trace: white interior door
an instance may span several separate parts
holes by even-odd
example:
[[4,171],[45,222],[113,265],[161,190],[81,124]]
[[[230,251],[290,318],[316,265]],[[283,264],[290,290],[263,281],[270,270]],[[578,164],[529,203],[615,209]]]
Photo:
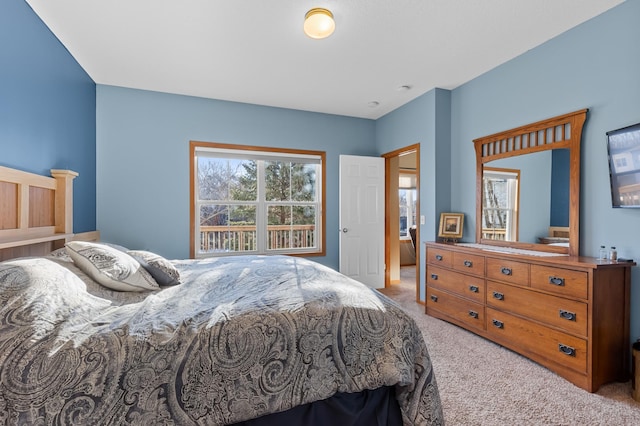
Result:
[[385,162],[383,158],[345,155],[340,155],[340,164],[340,272],[373,288],[384,288],[384,255],[385,207],[384,203],[385,185]]

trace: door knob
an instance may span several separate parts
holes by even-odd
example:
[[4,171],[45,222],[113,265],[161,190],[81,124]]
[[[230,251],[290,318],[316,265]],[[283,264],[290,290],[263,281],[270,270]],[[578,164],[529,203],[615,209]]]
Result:
[[346,228],[342,228],[342,232],[345,233],[349,232],[347,231],[349,230],[345,227]]

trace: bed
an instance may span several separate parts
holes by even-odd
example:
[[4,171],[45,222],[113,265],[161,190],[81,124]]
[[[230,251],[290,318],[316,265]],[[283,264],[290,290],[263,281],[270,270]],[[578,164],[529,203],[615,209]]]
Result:
[[548,236],[538,237],[539,243],[544,244],[554,245],[568,247],[569,245],[569,227],[564,227],[550,226],[548,232]]
[[[0,335],[0,424],[171,424],[180,425],[349,424],[357,425],[388,424],[420,425],[444,423],[440,399],[426,344],[414,321],[393,300],[322,265],[302,258],[283,256],[236,256],[197,260],[168,260],[157,254],[96,242],[96,234],[76,236],[72,232],[72,182],[77,174],[57,171],[51,179],[0,167],[0,200],[4,203],[0,220]],[[46,215],[35,215],[44,201]],[[46,217],[35,221],[28,216]]]

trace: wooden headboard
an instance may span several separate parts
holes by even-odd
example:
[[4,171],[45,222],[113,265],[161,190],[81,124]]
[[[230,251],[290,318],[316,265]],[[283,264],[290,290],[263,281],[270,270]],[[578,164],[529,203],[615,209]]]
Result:
[[73,181],[79,174],[69,170],[51,170],[51,177],[36,174],[0,166],[0,260],[24,256],[41,255],[63,246],[65,242],[73,238]]
[[569,227],[564,227],[550,226],[549,229],[549,236],[551,237],[562,238],[566,238],[568,239],[570,235],[570,231]]

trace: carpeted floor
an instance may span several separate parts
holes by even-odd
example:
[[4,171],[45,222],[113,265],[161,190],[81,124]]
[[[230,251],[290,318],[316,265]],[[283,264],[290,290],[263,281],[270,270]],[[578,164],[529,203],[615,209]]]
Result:
[[410,273],[413,268],[403,268],[402,283],[380,291],[397,301],[416,321],[422,331],[430,353],[444,409],[445,419],[449,425],[640,425],[640,403],[631,398],[631,383],[613,383],[601,387],[597,393],[591,394],[579,388],[543,367],[523,357],[453,325],[424,314],[424,306],[415,303],[415,276]]

